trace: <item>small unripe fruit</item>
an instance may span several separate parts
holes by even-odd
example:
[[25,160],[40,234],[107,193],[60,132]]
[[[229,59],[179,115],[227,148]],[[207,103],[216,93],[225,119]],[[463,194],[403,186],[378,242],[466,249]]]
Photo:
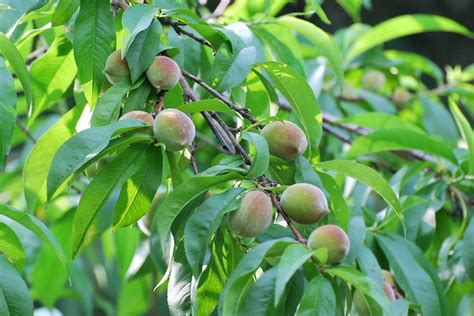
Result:
[[287,161],[292,161],[304,153],[308,145],[306,137],[303,131],[295,124],[289,121],[276,121],[267,125],[262,129],[261,134],[266,140],[271,154]]
[[153,125],[154,120],[151,114],[143,111],[130,111],[132,112],[125,113],[125,114],[121,116],[119,120],[132,119],[136,119],[142,121],[148,125]]
[[174,152],[182,150],[186,147],[190,146],[195,136],[195,127],[191,119],[187,115],[180,111],[175,109],[166,109],[158,113],[153,123],[153,131],[157,141],[165,144],[167,150]]
[[383,289],[387,296],[389,300],[395,300],[396,298],[395,293],[392,287],[389,282],[385,281],[384,281],[383,285]]
[[402,105],[408,103],[411,99],[411,94],[406,89],[398,87],[393,91],[392,98],[393,102],[397,104],[398,105]]
[[346,257],[349,252],[350,246],[350,241],[346,233],[342,229],[335,225],[324,225],[315,229],[309,236],[307,244],[310,249],[315,250],[326,248],[327,250],[327,263],[331,264],[340,262]]
[[329,211],[326,198],[323,192],[317,187],[313,185],[305,183],[298,183],[288,187],[281,196],[281,205],[288,215],[296,222],[302,224],[314,224],[323,218]]
[[238,210],[233,212],[228,215],[228,226],[233,234],[243,237],[255,237],[261,235],[269,227],[272,222],[273,212],[271,199],[264,193],[260,191],[253,191],[246,193]]
[[89,178],[90,179],[94,178],[99,172],[100,171],[106,166],[110,159],[106,158],[102,159],[98,160],[100,161],[95,162],[87,167],[84,171],[85,176]]
[[157,56],[146,72],[146,76],[150,82],[155,88],[163,90],[169,90],[176,86],[179,81],[181,75],[181,71],[177,63],[172,59],[168,57],[164,56]]
[[110,83],[115,84],[123,80],[130,78],[130,73],[126,59],[121,59],[121,52],[122,51],[118,50],[109,55],[106,61],[105,70],[104,68],[104,73],[107,79]]
[[381,270],[383,279],[389,283],[392,287],[396,287],[396,284],[393,276],[392,273],[386,270],[383,269]]
[[373,70],[366,72],[362,80],[362,85],[364,89],[375,92],[379,91],[383,86],[385,83],[385,75],[381,72],[377,70]]

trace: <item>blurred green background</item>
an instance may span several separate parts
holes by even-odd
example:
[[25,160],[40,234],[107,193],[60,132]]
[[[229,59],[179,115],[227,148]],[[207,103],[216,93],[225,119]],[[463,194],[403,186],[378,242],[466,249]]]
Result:
[[[371,9],[363,9],[361,14],[363,23],[374,25],[393,17],[406,14],[415,14],[420,13],[441,15],[457,21],[472,31],[474,27],[474,0],[364,0],[365,3],[371,2]],[[398,39],[387,44],[387,48],[417,52],[427,57],[443,68],[447,65],[460,65],[464,67],[474,62],[474,45],[471,39],[456,34],[446,33],[426,33]],[[324,24],[314,15],[312,21],[325,30],[331,33],[341,28],[349,26],[353,23],[351,18],[342,8],[336,0],[325,0],[322,6],[332,23],[331,25]],[[297,11],[304,12],[305,0],[291,1],[280,14]],[[210,0],[207,5],[211,9],[215,8],[219,0]]]

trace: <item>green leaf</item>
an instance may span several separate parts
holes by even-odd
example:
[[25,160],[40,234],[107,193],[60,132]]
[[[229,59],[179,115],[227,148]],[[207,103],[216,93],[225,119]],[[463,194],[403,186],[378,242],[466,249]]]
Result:
[[144,123],[137,120],[123,120],[106,126],[87,129],[75,135],[60,146],[53,158],[47,182],[47,196],[49,200],[64,181],[74,172],[90,160],[108,145],[111,137],[126,131],[142,128]]
[[129,50],[132,44],[139,33],[147,29],[151,24],[157,11],[154,7],[147,4],[136,4],[129,7],[124,13],[122,18],[122,22],[123,28],[121,42],[121,52],[122,56],[127,56]]
[[2,276],[0,279],[0,312],[2,315],[23,316],[33,316],[33,302],[25,282],[10,263],[2,256],[0,256],[0,275]]
[[152,90],[152,86],[146,79],[139,87],[135,89],[130,91],[126,99],[125,103],[123,107],[123,113],[127,113],[136,110],[146,110],[147,102],[149,96]]
[[122,80],[116,84],[111,87],[99,98],[95,107],[93,113],[91,120],[91,126],[94,127],[107,125],[114,121],[118,118],[122,98],[124,97],[126,93],[130,90],[131,86],[129,80]]
[[16,234],[7,224],[0,222],[0,254],[2,254],[11,262],[20,273],[22,271],[25,259],[25,256],[22,244],[21,243]]
[[247,173],[247,177],[257,177],[265,173],[269,166],[270,155],[268,145],[264,137],[257,133],[245,132],[242,137],[252,143],[255,149],[255,154],[251,165]]
[[308,139],[307,157],[312,157],[313,151],[317,150],[318,145],[322,135],[322,117],[318,103],[312,91],[305,78],[286,65],[275,62],[266,62],[260,64],[266,71],[278,89],[292,106],[299,120]]
[[474,280],[474,249],[472,246],[474,243],[474,221],[472,218],[464,234],[462,246],[461,250],[462,258],[463,263],[467,273],[471,280]]
[[32,80],[32,86],[35,105],[30,122],[30,126],[32,121],[46,109],[52,106],[64,97],[65,92],[72,84],[77,72],[72,46],[67,37],[63,35],[56,38],[45,55],[33,62],[30,69],[30,73]]
[[244,190],[235,188],[223,193],[213,196],[205,201],[202,205],[197,208],[187,222],[185,227],[184,236],[184,244],[186,257],[194,276],[198,278],[202,266],[210,238],[218,229],[224,215],[229,212],[235,210],[239,205],[236,197]]
[[20,224],[35,234],[54,251],[56,255],[61,261],[65,267],[69,267],[69,261],[64,252],[58,241],[45,225],[38,219],[32,215],[14,209],[9,206],[5,205],[0,205],[0,214]]
[[238,310],[240,309],[242,301],[245,296],[253,275],[260,266],[265,258],[280,255],[284,250],[288,246],[295,243],[295,241],[288,238],[282,238],[268,241],[257,246],[248,252],[241,260],[229,278],[223,291],[221,294],[218,307],[219,315],[235,315]]
[[351,116],[338,120],[337,123],[346,123],[374,129],[376,130],[381,129],[408,129],[421,134],[426,134],[421,128],[409,122],[405,121],[398,117],[399,116],[384,113],[372,112],[363,113]]
[[331,176],[327,174],[322,172],[317,172],[323,184],[324,188],[330,195],[330,200],[332,204],[332,213],[335,217],[338,224],[344,231],[348,232],[349,223],[350,219],[350,214],[349,209],[344,198],[342,190],[337,183]]
[[147,152],[145,162],[138,172],[134,175],[124,184],[117,202],[116,208],[114,214],[114,229],[130,225],[135,223],[149,211],[153,198],[161,182],[163,165],[162,151],[160,147],[152,147]]
[[11,142],[15,125],[17,96],[14,84],[14,79],[6,67],[3,58],[0,57],[0,136],[0,171],[3,170],[9,151],[10,153]]
[[382,287],[373,280],[359,271],[351,267],[341,266],[325,270],[328,273],[339,277],[343,280],[354,286],[358,290],[375,301],[383,310],[386,315],[392,315],[391,305]]
[[52,15],[51,20],[53,26],[57,26],[65,24],[70,20],[79,7],[80,1],[81,0],[59,0],[58,4]]
[[74,25],[74,38],[73,42],[75,62],[79,65],[78,72],[79,80],[81,84],[86,98],[90,106],[94,106],[98,97],[104,78],[103,72],[107,58],[114,51],[115,45],[115,31],[110,2],[109,0],[81,0],[80,9],[79,14]]
[[264,272],[251,287],[245,297],[240,309],[238,311],[237,315],[241,316],[252,315],[258,316],[259,315],[266,315],[273,310],[272,304],[274,300],[275,290],[275,286],[277,275],[277,267],[272,267],[272,268]]
[[450,109],[456,121],[459,130],[468,147],[468,152],[469,170],[468,174],[474,175],[474,136],[472,127],[459,109],[456,103],[453,99],[449,99],[449,103]]
[[31,151],[27,159],[24,167],[23,180],[25,196],[29,211],[36,210],[38,202],[42,206],[47,201],[46,190],[46,181],[54,155],[59,147],[70,137],[74,134],[76,125],[84,109],[84,105],[77,105],[67,113],[60,119],[45,133],[39,139]]
[[397,67],[407,71],[408,72],[417,74],[422,72],[432,77],[436,80],[438,84],[442,84],[443,78],[443,73],[441,69],[433,62],[429,59],[422,55],[410,52],[393,50],[384,50],[385,57],[393,61],[398,62],[402,62]]
[[300,244],[295,244],[287,247],[284,252],[278,264],[275,288],[274,305],[277,306],[279,305],[288,282],[289,282],[294,273],[313,255],[313,252],[304,246]]
[[388,260],[398,285],[403,289],[407,299],[422,306],[423,314],[436,316],[441,315],[447,315],[445,294],[437,275],[433,270],[421,251],[414,245],[400,236],[391,233],[388,235],[375,235],[377,241]]
[[21,54],[12,42],[4,34],[0,32],[0,54],[7,60],[9,64],[13,69],[20,81],[22,85],[25,95],[28,107],[32,106],[33,99],[32,90],[32,85],[30,77],[24,60]]
[[177,9],[166,12],[168,15],[184,23],[193,29],[209,42],[213,49],[216,50],[225,42],[228,40],[224,33],[211,25],[207,23],[196,14],[192,11],[188,9]]
[[439,140],[440,142],[450,146],[455,146],[457,143],[459,138],[459,134],[457,130],[455,121],[449,110],[445,107],[443,103],[433,98],[423,97],[420,98],[422,109],[421,120],[427,134],[431,137]]
[[126,56],[126,57],[130,71],[132,82],[136,82],[139,78],[147,69],[152,63],[160,50],[160,37],[163,30],[161,25],[158,20],[154,20],[148,28],[138,33],[131,44]]
[[231,172],[227,174],[215,176],[196,176],[184,182],[175,188],[158,208],[154,218],[154,222],[156,225],[159,238],[163,251],[165,250],[167,238],[171,228],[171,226],[175,219],[186,206],[195,198],[213,186],[232,180],[242,179],[241,175],[235,172]]
[[83,193],[74,217],[72,234],[73,236],[73,256],[77,254],[83,242],[88,229],[95,217],[107,201],[109,197],[117,187],[121,186],[126,180],[134,175],[145,162],[146,154],[149,145],[143,144],[131,146],[120,154],[110,163],[97,174]]
[[186,113],[195,113],[205,111],[222,112],[234,116],[239,116],[236,112],[231,109],[221,101],[217,99],[205,99],[197,101],[178,106],[176,109]]
[[456,22],[447,18],[434,15],[416,14],[414,15],[403,15],[385,21],[375,26],[371,29],[360,36],[351,48],[346,56],[346,60],[349,61],[353,59],[362,53],[385,42],[404,36],[426,32],[431,32],[438,31],[458,33],[469,37],[474,38],[473,33],[463,26]]
[[335,315],[336,307],[336,296],[333,288],[329,280],[321,276],[316,276],[308,283],[304,290],[304,294],[297,311],[296,316],[326,316]]
[[389,184],[381,175],[371,168],[353,161],[345,160],[331,160],[333,161],[328,161],[317,164],[316,166],[321,168],[331,170],[336,172],[353,178],[370,187],[384,199],[394,210],[399,218],[403,221],[403,216],[400,202]]
[[338,83],[342,86],[343,80],[343,74],[342,59],[340,51],[334,43],[331,36],[315,25],[307,21],[289,16],[284,16],[278,19],[279,23],[282,24],[288,28],[294,30],[300,34],[313,44],[321,54],[327,58],[336,75]]
[[318,16],[320,20],[326,24],[330,25],[331,23],[325,12],[322,8],[320,4],[315,0],[307,0],[306,3],[305,13],[307,13],[311,11],[314,11]]
[[215,81],[216,90],[221,92],[232,88],[244,81],[256,61],[256,51],[255,47],[246,47],[236,53],[229,55],[225,54],[226,50],[219,50],[216,55],[212,70]]
[[398,150],[419,150],[431,154],[442,157],[455,164],[457,164],[457,160],[450,148],[436,140],[430,137],[411,130],[401,129],[380,129],[361,137],[357,138],[346,155],[346,158],[351,159],[365,154]]

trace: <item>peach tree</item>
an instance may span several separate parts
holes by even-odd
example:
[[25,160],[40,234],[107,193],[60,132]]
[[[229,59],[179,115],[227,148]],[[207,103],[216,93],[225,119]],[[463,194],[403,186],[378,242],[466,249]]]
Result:
[[426,14],[397,16],[374,26],[360,23],[360,9],[371,1],[337,1],[356,23],[331,34],[316,25],[332,23],[317,1],[307,0],[304,12],[292,12],[291,1],[220,1],[216,8],[203,1],[165,0],[129,1],[119,0],[1,0],[0,9],[0,315],[145,315],[471,315],[474,308],[474,222],[472,215],[474,196],[474,139],[471,123],[474,116],[474,65],[440,67],[426,57],[413,52],[386,49],[383,44],[401,37],[426,32],[451,32],[474,39],[474,33],[452,19]]

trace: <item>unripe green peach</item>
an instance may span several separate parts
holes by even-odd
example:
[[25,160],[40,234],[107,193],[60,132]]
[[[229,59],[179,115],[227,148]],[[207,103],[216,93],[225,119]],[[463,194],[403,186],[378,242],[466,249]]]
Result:
[[122,51],[118,50],[109,55],[106,61],[105,70],[104,68],[104,73],[107,79],[110,83],[115,84],[125,79],[130,79],[130,72],[128,66],[127,60],[121,58],[121,52]]
[[98,173],[101,170],[107,165],[108,159],[101,159],[98,161],[93,163],[87,167],[84,171],[84,175],[90,179],[94,178]]
[[166,145],[166,149],[173,152],[180,151],[186,147],[190,146],[195,136],[195,127],[191,119],[187,115],[180,111],[175,109],[166,109],[158,113],[153,123],[153,130],[156,140]]
[[273,213],[272,208],[272,203],[269,197],[261,191],[251,191],[246,193],[239,208],[228,215],[228,226],[233,234],[243,237],[255,237],[260,235],[269,227],[272,222]]
[[157,56],[146,72],[146,76],[150,82],[155,88],[163,90],[169,90],[176,86],[179,81],[181,75],[181,71],[177,63],[172,59],[168,57],[164,56]]
[[271,154],[287,161],[292,161],[305,152],[308,144],[305,134],[297,125],[289,121],[276,121],[267,125],[262,129],[261,134],[266,139]]
[[382,88],[385,83],[385,75],[381,72],[377,70],[373,70],[366,72],[362,79],[362,87],[367,90],[375,92],[378,92]]
[[331,264],[340,262],[346,257],[349,252],[350,246],[350,241],[346,233],[339,227],[335,225],[324,225],[315,229],[309,236],[307,244],[310,249],[315,250],[326,248],[327,250],[327,263]]
[[393,276],[392,273],[386,270],[383,269],[381,270],[383,279],[389,283],[392,287],[396,287],[396,284]]
[[407,103],[411,100],[411,94],[406,89],[399,87],[393,91],[392,98],[393,102],[397,104],[398,105],[403,105]]
[[395,300],[396,298],[395,293],[392,287],[389,282],[385,281],[384,281],[383,285],[383,289],[389,300]]
[[316,186],[306,183],[298,183],[288,187],[281,196],[281,205],[288,215],[296,222],[302,224],[314,224],[323,218],[325,214],[329,212],[327,201],[323,192]]
[[140,111],[136,110],[138,111],[133,111],[126,113],[125,114],[121,116],[119,120],[132,119],[136,119],[142,121],[148,125],[153,125],[154,120],[151,114],[143,111]]

